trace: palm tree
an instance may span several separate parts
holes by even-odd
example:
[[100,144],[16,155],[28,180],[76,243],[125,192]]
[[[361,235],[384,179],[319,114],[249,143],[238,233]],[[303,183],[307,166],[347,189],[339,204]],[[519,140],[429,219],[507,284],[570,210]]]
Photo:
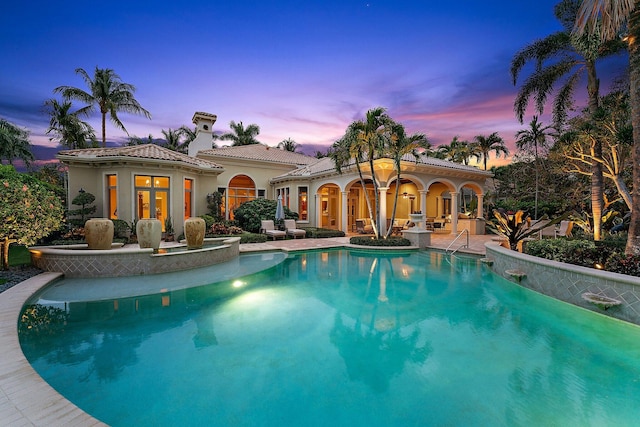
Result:
[[[406,155],[411,155],[417,163],[422,154],[419,150],[429,151],[432,148],[425,134],[417,133],[407,137],[404,125],[397,123],[392,123],[390,130],[390,136],[387,151],[387,156],[393,160],[396,173],[396,184],[393,209],[392,208],[391,224],[395,219],[401,179],[401,162]],[[389,227],[385,237],[388,238],[394,228]]]
[[278,148],[279,148],[285,151],[293,152],[297,152],[298,145],[295,141],[290,138],[288,138],[278,143]]
[[534,215],[534,219],[538,219],[537,213],[538,207],[539,181],[539,162],[538,149],[547,147],[547,140],[551,126],[543,126],[541,122],[538,122],[538,117],[534,116],[529,126],[529,129],[525,129],[521,130],[516,133],[516,144],[519,149],[534,149],[535,167],[535,194]]
[[627,243],[625,253],[632,255],[640,255],[640,192],[637,187],[640,182],[640,48],[637,42],[640,38],[640,4],[631,0],[583,0],[575,24],[575,33],[581,36],[588,27],[590,34],[599,34],[602,40],[615,40],[625,25],[628,35],[624,38],[629,52],[629,62],[631,118],[633,130],[633,176],[634,190],[632,196],[632,209]]
[[135,136],[128,136],[126,146],[131,146],[149,144],[156,144],[156,142],[152,134],[149,134],[146,138],[142,138],[134,135]]
[[9,165],[13,165],[14,159],[22,160],[25,164],[27,168],[34,159],[33,153],[31,152],[29,140],[28,139],[29,135],[28,131],[20,128],[4,119],[0,118],[0,164],[3,160],[7,160]]
[[220,140],[232,140],[232,146],[238,146],[256,144],[260,143],[255,139],[260,132],[259,126],[255,124],[250,124],[245,128],[241,120],[239,123],[232,121],[230,123],[231,132],[227,132],[220,136]]
[[55,136],[51,136],[50,140],[57,139],[60,144],[71,149],[83,149],[92,146],[96,146],[97,143],[94,130],[89,124],[81,120],[76,113],[70,113],[72,103],[68,100],[61,102],[55,99],[50,99],[44,102],[50,116],[49,126],[46,132],[48,134],[53,132]]
[[477,146],[465,140],[460,141],[458,136],[455,136],[452,140],[450,144],[444,144],[438,147],[438,151],[443,158],[457,163],[461,163],[465,165],[469,164],[471,157],[475,157],[477,160],[480,156],[480,152]]
[[508,157],[509,153],[504,140],[499,136],[497,132],[495,132],[488,136],[482,135],[478,135],[474,137],[474,142],[483,160],[484,170],[487,171],[487,162],[490,152],[494,151],[496,155],[496,158],[500,158],[501,153]]
[[185,145],[181,141],[182,133],[178,130],[169,129],[167,130],[163,130],[161,131],[164,136],[165,142],[164,147],[177,152],[184,153]]
[[[559,129],[566,120],[568,109],[572,106],[573,94],[582,74],[586,71],[589,110],[592,116],[596,114],[599,103],[599,80],[597,76],[595,64],[597,59],[619,52],[624,47],[620,41],[601,42],[598,38],[584,36],[576,37],[571,34],[580,4],[580,0],[564,0],[555,6],[555,15],[565,29],[525,47],[514,56],[511,66],[511,73],[514,85],[521,70],[528,61],[536,63],[535,72],[525,81],[516,98],[514,106],[518,119],[522,124],[525,111],[531,97],[535,97],[537,113],[542,114],[547,97],[552,93],[556,84],[562,83],[556,94],[553,111],[554,126]],[[591,201],[594,224],[594,240],[601,240],[601,223],[603,200],[603,174],[600,162],[594,162],[592,168]],[[600,139],[593,139],[593,151],[597,157],[602,151]]]
[[118,112],[124,112],[134,114],[141,114],[150,119],[150,113],[141,106],[134,96],[135,89],[133,85],[122,82],[120,77],[112,69],[100,69],[96,66],[93,79],[89,75],[84,69],[79,68],[74,71],[81,76],[89,88],[88,92],[81,89],[69,86],[61,86],[54,89],[54,93],[61,93],[65,99],[77,99],[89,105],[78,110],[75,114],[87,114],[93,111],[97,104],[100,111],[102,131],[102,146],[106,147],[106,116],[109,115],[113,124],[128,134],[125,127],[118,117]]
[[[197,133],[197,128],[192,129],[185,125],[184,125],[179,128],[179,131],[185,139],[183,143],[186,150],[191,142],[196,139]],[[215,141],[219,139],[219,135],[212,133],[212,143],[211,148],[217,148]]]

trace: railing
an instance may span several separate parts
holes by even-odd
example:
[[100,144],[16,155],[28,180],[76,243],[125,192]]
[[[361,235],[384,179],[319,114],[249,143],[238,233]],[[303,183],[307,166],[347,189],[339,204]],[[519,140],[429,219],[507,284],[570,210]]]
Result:
[[464,234],[466,234],[466,243],[460,246],[451,252],[451,256],[452,255],[461,248],[469,248],[469,230],[467,229],[463,229],[454,239],[449,245],[446,249],[445,251],[448,255],[450,249],[459,238]]

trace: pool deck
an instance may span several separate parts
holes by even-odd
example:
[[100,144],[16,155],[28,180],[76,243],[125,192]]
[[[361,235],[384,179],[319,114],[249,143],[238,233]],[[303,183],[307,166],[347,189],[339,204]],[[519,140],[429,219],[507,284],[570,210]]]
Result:
[[[44,286],[62,274],[48,272],[31,278],[7,290],[0,294],[0,347],[2,351],[0,359],[0,418],[2,426],[104,426],[105,424],[92,417],[67,400],[41,379],[26,359],[21,350],[17,332],[17,320],[24,304],[31,296]],[[349,246],[349,236],[340,238],[280,240],[253,244],[244,244],[240,246],[240,253],[261,251],[323,249]],[[459,252],[481,255],[485,254],[485,242],[491,241],[492,235],[469,236],[469,248],[459,249]],[[451,234],[441,234],[433,233],[430,248],[444,250],[450,245],[454,238]],[[453,247],[458,247],[464,242],[462,237]]]

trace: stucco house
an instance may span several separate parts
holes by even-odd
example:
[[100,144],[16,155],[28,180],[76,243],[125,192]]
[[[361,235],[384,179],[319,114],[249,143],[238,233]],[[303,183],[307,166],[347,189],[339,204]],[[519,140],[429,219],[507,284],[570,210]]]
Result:
[[[281,195],[284,204],[299,214],[299,224],[356,232],[358,220],[369,216],[362,187],[355,166],[344,169],[341,174],[337,173],[330,157],[321,159],[260,144],[234,147],[212,148],[212,130],[217,116],[197,111],[193,116],[197,137],[189,146],[188,154],[181,154],[153,144],[108,148],[96,148],[60,151],[56,157],[67,166],[69,201],[82,189],[96,195],[97,216],[122,219],[128,222],[141,218],[155,217],[163,220],[171,216],[177,234],[182,233],[184,219],[208,213],[207,195],[217,191],[223,195],[223,211],[226,218],[233,219],[233,209],[243,202],[257,198],[277,199]],[[396,218],[408,218],[409,214],[418,211],[426,214],[427,220],[441,232],[456,232],[466,227],[473,234],[484,234],[484,224],[473,218],[466,218],[464,213],[473,210],[473,217],[482,218],[486,181],[493,174],[473,167],[427,157],[417,159],[407,155],[402,162],[403,173],[398,183],[391,159],[375,160],[375,176],[378,180],[381,205],[381,225],[388,227],[397,186],[400,195],[397,206]],[[373,193],[372,172],[363,164],[368,193]]]

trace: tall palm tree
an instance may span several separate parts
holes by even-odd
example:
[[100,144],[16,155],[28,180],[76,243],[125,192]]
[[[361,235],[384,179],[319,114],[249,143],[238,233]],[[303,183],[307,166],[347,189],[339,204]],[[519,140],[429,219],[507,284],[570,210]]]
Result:
[[496,155],[496,158],[500,158],[501,153],[508,157],[509,152],[502,137],[499,136],[497,132],[495,132],[488,136],[482,135],[478,135],[474,137],[474,141],[483,160],[484,170],[487,171],[487,162],[490,152],[494,151]]
[[20,128],[4,119],[0,118],[0,165],[3,160],[7,160],[9,165],[13,165],[14,159],[22,160],[25,164],[27,168],[34,159],[28,138],[30,136],[28,131]]
[[519,149],[534,149],[535,167],[535,192],[534,215],[534,219],[538,219],[538,205],[539,183],[539,156],[538,149],[547,147],[547,140],[552,126],[545,126],[540,122],[538,122],[538,117],[534,116],[528,127],[530,128],[521,130],[516,133],[516,144]]
[[293,152],[297,152],[298,145],[295,141],[290,138],[288,138],[278,143],[278,148],[279,148],[285,151]]
[[629,62],[631,117],[633,132],[633,176],[634,190],[632,196],[632,210],[625,254],[640,255],[640,192],[637,187],[640,182],[640,48],[637,43],[640,38],[640,4],[633,0],[583,0],[576,21],[574,30],[576,34],[581,35],[588,28],[590,34],[600,34],[601,40],[616,40],[621,30],[626,25],[627,35],[624,39],[629,53]]
[[371,171],[374,190],[374,202],[375,218],[372,218],[375,237],[379,239],[380,233],[380,208],[379,185],[378,181],[375,177],[375,172],[374,164],[375,160],[385,154],[385,146],[388,141],[390,128],[394,123],[387,113],[385,108],[377,107],[366,112],[365,120],[357,121],[352,124],[355,131],[356,142],[356,146],[360,146],[364,150],[365,158],[369,165],[369,170]]
[[[404,125],[397,123],[393,123],[390,128],[390,135],[387,150],[387,156],[393,160],[396,173],[396,183],[393,208],[391,218],[391,224],[395,219],[401,179],[401,162],[406,155],[411,155],[417,163],[423,152],[420,150],[428,151],[432,148],[425,135],[421,133],[417,133],[407,137]],[[393,227],[389,227],[385,237],[388,238],[393,230]]]
[[[333,160],[335,169],[338,173],[342,173],[343,169],[350,167],[352,163],[355,165],[363,192],[369,216],[372,220],[376,217],[373,213],[372,206],[366,190],[366,184],[361,165],[365,159],[365,151],[363,146],[359,143],[358,136],[358,132],[355,127],[355,122],[348,126],[344,135],[332,145],[328,152],[328,156]],[[374,225],[374,233],[377,233],[377,227]]]
[[238,146],[256,144],[260,143],[255,139],[260,132],[259,126],[255,124],[250,124],[245,128],[241,120],[239,123],[232,121],[230,123],[231,132],[227,132],[220,136],[220,140],[232,140],[232,146]]
[[50,99],[44,102],[50,117],[49,127],[46,132],[47,134],[51,133],[55,134],[49,140],[57,139],[60,144],[71,149],[82,149],[92,146],[96,146],[97,142],[94,129],[87,123],[81,120],[76,113],[71,112],[72,103],[68,100],[60,102],[56,99]]
[[[582,74],[586,73],[589,110],[592,116],[596,114],[599,104],[599,81],[596,71],[596,60],[623,50],[623,45],[618,41],[602,42],[597,38],[585,36],[576,37],[571,34],[578,12],[581,0],[562,0],[555,8],[555,15],[563,26],[563,30],[530,44],[517,53],[512,60],[511,73],[514,85],[526,62],[534,62],[537,68],[525,81],[519,91],[514,104],[514,108],[519,121],[523,122],[524,113],[531,97],[535,97],[537,113],[542,114],[547,97],[553,92],[555,87],[560,83],[560,87],[556,92],[553,111],[554,126],[559,129],[566,120],[568,109],[572,106],[573,94],[580,81]],[[594,225],[594,240],[601,240],[601,221],[603,205],[603,174],[600,162],[594,162],[592,168],[591,203]],[[597,157],[602,151],[600,139],[593,139],[593,151]]]
[[122,82],[120,77],[111,69],[100,69],[96,66],[93,78],[81,67],[74,71],[81,76],[88,87],[88,91],[70,86],[60,86],[54,89],[54,93],[61,93],[65,99],[77,99],[89,105],[78,110],[75,114],[87,114],[93,111],[97,105],[101,115],[102,137],[102,146],[106,147],[106,117],[108,113],[114,125],[128,134],[127,130],[118,117],[118,112],[124,112],[134,114],[141,114],[150,119],[150,113],[140,105],[134,96],[135,89],[133,85]]

